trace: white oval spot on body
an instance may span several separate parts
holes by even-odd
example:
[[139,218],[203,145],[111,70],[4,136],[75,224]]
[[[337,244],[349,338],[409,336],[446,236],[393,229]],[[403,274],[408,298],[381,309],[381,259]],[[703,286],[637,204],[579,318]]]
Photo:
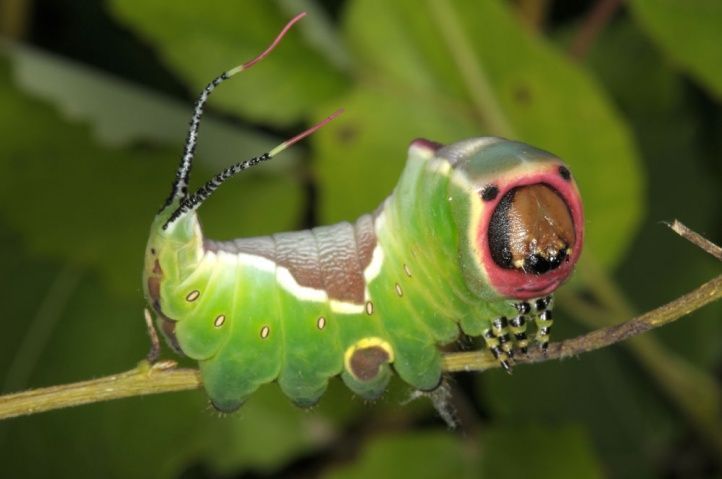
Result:
[[372,302],[370,301],[368,301],[365,308],[368,315],[372,315],[374,311],[374,306]]
[[217,327],[221,327],[224,323],[226,318],[225,315],[221,314],[217,316],[214,321],[214,326]]
[[395,289],[398,296],[401,297],[403,296],[403,292],[402,288],[399,283],[396,283],[395,285]]
[[408,265],[404,263],[403,268],[407,276],[410,277],[412,276],[411,271]]
[[260,333],[260,337],[263,339],[265,339],[269,336],[270,332],[270,328],[267,326],[263,326],[261,329]]
[[319,330],[323,330],[324,329],[326,324],[326,320],[325,317],[322,316],[318,318],[317,322],[317,326]]
[[192,302],[196,300],[200,295],[200,291],[198,290],[193,290],[186,296],[186,300],[189,302]]

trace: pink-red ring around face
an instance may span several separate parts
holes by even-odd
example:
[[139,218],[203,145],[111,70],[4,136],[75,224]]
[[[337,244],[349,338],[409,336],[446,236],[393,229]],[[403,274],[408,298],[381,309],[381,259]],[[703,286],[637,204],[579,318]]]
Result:
[[[584,233],[584,220],[581,199],[573,179],[562,173],[562,168],[568,172],[564,164],[557,162],[551,162],[538,171],[521,176],[503,178],[493,184],[499,190],[493,199],[485,201],[482,216],[477,226],[476,243],[480,256],[479,260],[487,278],[488,283],[500,296],[521,300],[532,299],[550,294],[569,277],[581,253]],[[575,240],[568,258],[557,268],[542,274],[527,273],[516,269],[508,269],[498,265],[492,258],[488,235],[491,218],[498,204],[507,192],[516,187],[543,184],[552,188],[565,202],[571,214],[575,233]]]

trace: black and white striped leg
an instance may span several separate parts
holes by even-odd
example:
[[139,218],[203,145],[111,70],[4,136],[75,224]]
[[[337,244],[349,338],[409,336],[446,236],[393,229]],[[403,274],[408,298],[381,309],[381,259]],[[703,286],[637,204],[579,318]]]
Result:
[[515,304],[518,314],[518,315],[509,321],[510,329],[511,333],[513,334],[516,345],[523,354],[527,354],[528,350],[529,340],[526,332],[529,319],[529,315],[532,310],[532,306],[526,300]]
[[491,328],[489,328],[484,331],[483,336],[485,342],[492,354],[499,362],[502,367],[509,373],[511,373],[511,367],[509,363],[509,356],[500,346],[500,342],[498,338],[494,335]]
[[534,302],[534,309],[536,312],[538,314],[548,309],[552,309],[553,303],[553,296],[545,296],[547,297],[536,299]]
[[511,340],[508,319],[504,316],[494,319],[491,324],[491,328],[492,334],[499,340],[499,348],[507,354],[511,359],[513,356],[513,345]]
[[535,340],[539,345],[540,349],[546,351],[549,344],[551,327],[553,323],[552,314],[552,310],[546,310],[535,318],[537,329]]
[[522,354],[527,354],[529,341],[526,332],[528,322],[526,316],[522,315],[518,315],[509,321],[510,330],[514,337],[517,346]]

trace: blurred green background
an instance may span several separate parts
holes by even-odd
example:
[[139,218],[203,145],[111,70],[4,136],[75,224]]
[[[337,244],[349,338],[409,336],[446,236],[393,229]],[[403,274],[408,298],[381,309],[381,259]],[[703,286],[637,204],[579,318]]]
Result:
[[[0,26],[5,41],[0,50],[0,292],[0,388],[5,392],[92,378],[132,368],[148,351],[140,277],[144,245],[151,218],[169,191],[195,95],[212,77],[258,53],[292,15],[304,10],[310,13],[263,64],[220,87],[203,125],[193,183],[199,184],[220,168],[259,153],[343,105],[346,113],[311,139],[221,189],[200,212],[208,235],[220,239],[300,228],[352,218],[375,207],[393,188],[412,138],[425,137],[446,143],[473,136],[502,135],[553,151],[570,163],[585,200],[588,242],[574,280],[560,291],[553,339],[568,338],[667,302],[720,272],[719,264],[666,229],[660,222],[677,218],[722,244],[722,3],[718,0],[483,1],[461,0],[261,0],[231,1],[93,0],[2,0]],[[122,400],[0,422],[0,476],[5,477],[476,477],[722,477],[722,304],[714,304],[652,334],[571,360],[517,367],[511,377],[499,371],[454,375],[452,382],[462,428],[450,432],[425,400],[401,404],[411,393],[396,380],[385,397],[371,405],[354,397],[335,379],[319,405],[310,411],[295,409],[273,384],[263,388],[235,416],[217,417],[200,391]]]

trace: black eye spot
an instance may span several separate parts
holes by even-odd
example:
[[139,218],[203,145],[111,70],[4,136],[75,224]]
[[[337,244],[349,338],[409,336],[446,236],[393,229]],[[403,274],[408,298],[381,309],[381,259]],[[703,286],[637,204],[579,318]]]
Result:
[[563,166],[559,166],[559,170],[558,168],[559,173],[564,180],[569,181],[571,177],[571,173],[567,167]]
[[480,195],[483,201],[490,201],[494,200],[497,196],[499,192],[498,186],[493,185],[487,185],[481,190]]

